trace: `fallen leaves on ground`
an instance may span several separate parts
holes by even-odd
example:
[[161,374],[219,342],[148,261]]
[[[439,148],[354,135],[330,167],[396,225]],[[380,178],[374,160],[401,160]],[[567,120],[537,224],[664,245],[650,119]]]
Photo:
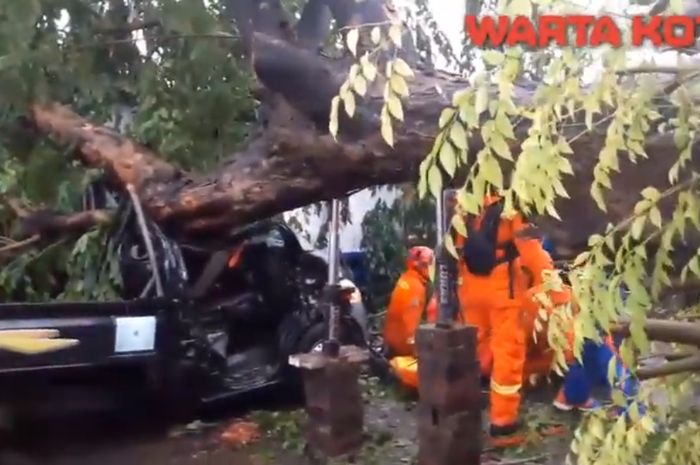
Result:
[[259,440],[261,436],[259,428],[256,423],[243,421],[236,421],[228,426],[224,431],[221,436],[222,441],[228,446],[232,448],[238,448],[246,446]]

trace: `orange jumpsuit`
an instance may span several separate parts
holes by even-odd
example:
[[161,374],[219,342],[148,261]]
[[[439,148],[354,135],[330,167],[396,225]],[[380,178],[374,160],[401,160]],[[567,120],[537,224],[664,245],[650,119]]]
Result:
[[[572,301],[572,289],[564,285],[561,291],[549,291],[548,296],[553,306],[544,309],[548,315],[545,321],[538,317],[542,307],[540,303],[534,300],[534,295],[542,291],[540,286],[534,286],[527,291],[523,299],[525,337],[528,342],[526,359],[524,371],[524,381],[531,375],[546,375],[550,373],[554,357],[554,353],[548,342],[547,335],[547,330],[549,319],[558,306]],[[574,341],[573,321],[565,323],[569,327],[565,328],[568,345],[565,355],[568,364],[574,361],[573,349]],[[541,327],[537,333],[537,337],[532,336],[535,331],[535,321],[539,318]],[[576,316],[576,306],[572,310],[572,316]]]
[[[536,238],[520,238],[515,235],[528,225],[519,214],[509,219],[501,218],[497,233],[497,243],[502,244],[513,241],[518,254],[511,267],[508,263],[497,264],[489,276],[478,276],[469,272],[464,261],[460,259],[458,290],[461,320],[478,328],[477,351],[484,375],[491,372],[491,387],[490,392],[491,424],[495,426],[510,426],[517,422],[520,403],[527,343],[523,310],[523,298],[526,291],[527,281],[523,268],[529,269],[536,285],[542,284],[542,270],[554,268],[551,258]],[[464,238],[458,237],[456,241],[458,247],[464,244]],[[499,198],[487,198],[485,204],[489,205]],[[504,251],[499,248],[496,257],[504,257]],[[476,228],[480,228],[481,218],[475,221]]]
[[414,343],[415,332],[420,324],[424,313],[428,322],[435,322],[437,314],[437,303],[434,295],[426,307],[428,276],[428,269],[433,259],[433,251],[426,247],[413,247],[409,253],[409,257],[407,261],[407,269],[400,277],[392,293],[384,323],[383,333],[384,341],[392,357],[390,363],[401,380],[406,385],[417,388],[417,362]]
[[431,298],[429,305],[425,309],[426,293],[426,280],[419,275],[415,270],[409,269],[399,279],[392,294],[385,319],[383,334],[384,340],[393,356],[402,356],[415,355],[413,340],[416,330],[420,324],[421,316],[425,310],[428,322],[436,321],[437,305],[435,297]]

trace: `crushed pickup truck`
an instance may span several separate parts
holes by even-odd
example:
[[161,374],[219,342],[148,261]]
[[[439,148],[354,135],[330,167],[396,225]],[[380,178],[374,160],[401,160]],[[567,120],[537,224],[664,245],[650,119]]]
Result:
[[[111,191],[99,183],[90,187],[91,208],[103,208],[108,201],[118,205],[118,218],[106,247],[113,247],[119,256],[123,285],[122,300],[107,302],[0,303],[0,331],[35,330],[51,331],[56,338],[77,341],[55,350],[30,354],[0,348],[0,402],[10,406],[17,398],[42,397],[50,389],[89,384],[115,389],[128,384],[153,395],[153,400],[167,406],[171,412],[228,398],[274,384],[285,383],[298,388],[298,372],[286,362],[290,354],[319,350],[326,335],[326,315],[318,303],[327,275],[327,261],[314,253],[303,250],[294,232],[283,221],[262,221],[234,231],[227,237],[196,244],[178,243],[168,238],[157,225],[145,218],[137,199]],[[347,268],[340,267],[347,299],[342,316],[341,337],[345,343],[364,345],[366,340],[366,313],[359,290],[350,279]]]

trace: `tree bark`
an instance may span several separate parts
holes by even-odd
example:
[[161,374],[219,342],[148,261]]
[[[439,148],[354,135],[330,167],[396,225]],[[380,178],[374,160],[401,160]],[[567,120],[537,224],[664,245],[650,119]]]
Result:
[[677,360],[668,362],[658,366],[640,368],[637,372],[637,376],[640,380],[644,380],[688,372],[700,371],[700,355],[693,355]]
[[[645,323],[645,331],[649,339],[655,341],[680,344],[700,347],[700,324],[681,321],[672,321],[648,318]],[[626,337],[630,336],[629,329],[629,323],[622,323],[611,331],[614,333]]]
[[[368,186],[416,181],[419,164],[432,147],[441,110],[450,103],[452,94],[468,85],[459,77],[428,69],[412,61],[417,75],[410,83],[411,97],[404,104],[405,122],[395,126],[395,146],[391,148],[380,138],[378,111],[383,96],[374,88],[358,106],[354,119],[341,118],[339,142],[334,142],[327,130],[331,99],[336,95],[348,69],[348,59],[330,60],[316,51],[321,31],[328,30],[328,10],[340,26],[387,22],[393,15],[385,0],[312,0],[294,31],[277,1],[231,0],[229,5],[248,46],[257,78],[264,87],[270,120],[246,148],[206,178],[195,176],[167,163],[151,151],[107,129],[92,124],[59,104],[35,105],[31,114],[36,127],[60,143],[75,146],[78,156],[88,166],[104,168],[120,185],[134,184],[147,212],[173,235],[215,234],[245,223],[317,201],[331,199]],[[663,186],[674,157],[665,156],[674,145],[671,135],[653,135],[645,145],[650,158],[634,164],[621,160],[620,175],[612,176],[615,189],[608,193],[609,214],[600,213],[589,195],[593,167],[606,135],[600,129],[580,137],[572,144],[574,173],[565,183],[571,199],[562,199],[557,207],[563,221],[544,219],[539,223],[565,256],[585,248],[589,235],[630,213],[641,189],[648,185]],[[525,83],[516,88],[516,97],[522,104],[532,100],[536,86]],[[517,154],[519,143],[527,134],[527,126],[519,126],[511,148]],[[477,138],[471,141],[470,152],[475,154],[483,145]]]

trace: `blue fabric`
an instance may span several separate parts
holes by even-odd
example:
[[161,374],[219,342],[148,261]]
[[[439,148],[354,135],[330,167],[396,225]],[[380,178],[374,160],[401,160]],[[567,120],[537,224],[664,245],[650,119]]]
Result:
[[547,237],[545,235],[542,240],[542,246],[545,251],[552,256],[554,255],[555,250],[553,242]]
[[350,270],[353,276],[352,277],[353,282],[359,287],[365,287],[368,283],[369,271],[365,261],[366,256],[365,252],[359,251],[360,252],[347,252],[340,254],[344,263]]
[[[567,402],[571,404],[579,404],[585,402],[591,395],[592,388],[603,387],[610,396],[611,388],[607,379],[607,371],[611,358],[616,357],[612,349],[606,344],[597,344],[591,341],[586,341],[583,346],[582,357],[583,365],[576,361],[569,367],[569,371],[565,375],[563,388]],[[632,396],[637,393],[638,381],[625,370],[622,361],[618,358],[616,362],[616,379],[619,383],[622,379],[621,389],[626,396]],[[615,346],[619,347],[617,340]]]

